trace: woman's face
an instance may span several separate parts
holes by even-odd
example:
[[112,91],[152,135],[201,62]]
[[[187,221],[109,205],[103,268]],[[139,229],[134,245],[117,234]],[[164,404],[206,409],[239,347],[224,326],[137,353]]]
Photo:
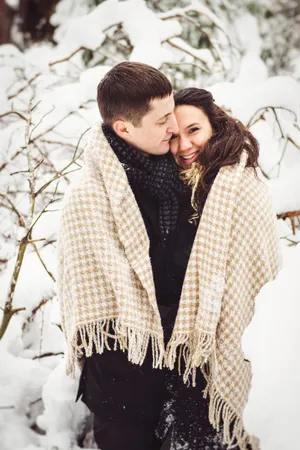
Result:
[[178,134],[173,134],[170,143],[170,150],[175,158],[178,165],[185,169],[190,168],[193,162],[197,160],[199,154],[208,140],[212,136],[213,132],[211,125],[207,116],[201,109],[191,105],[181,105],[175,108],[175,115],[179,129]]

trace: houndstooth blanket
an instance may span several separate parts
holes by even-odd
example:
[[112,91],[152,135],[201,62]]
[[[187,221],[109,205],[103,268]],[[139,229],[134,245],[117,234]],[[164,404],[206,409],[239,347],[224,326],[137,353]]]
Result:
[[67,373],[74,375],[76,362],[95,351],[114,350],[108,346],[108,336],[114,336],[115,348],[119,347],[128,353],[128,361],[142,365],[148,346],[152,345],[153,367],[160,368],[163,364],[172,369],[178,364],[185,382],[195,381],[195,370],[202,370],[207,380],[206,394],[210,398],[209,419],[217,430],[222,423],[224,442],[230,446],[235,444],[243,450],[249,442],[255,450],[258,446],[257,440],[247,435],[243,427],[242,414],[250,388],[251,372],[250,364],[244,360],[241,345],[241,337],[253,314],[255,298],[263,285],[275,277],[279,269],[279,250],[275,227],[276,220],[266,186],[255,178],[253,169],[246,168],[247,152],[243,153],[238,165],[222,167],[218,173],[205,204],[187,269],[172,337],[165,348],[163,332],[156,299],[149,253],[149,241],[143,220],[123,168],[105,138],[99,124],[91,134],[85,153],[85,166],[82,177],[66,196],[61,213],[61,224],[58,237],[58,290],[61,308],[62,324],[68,346]]

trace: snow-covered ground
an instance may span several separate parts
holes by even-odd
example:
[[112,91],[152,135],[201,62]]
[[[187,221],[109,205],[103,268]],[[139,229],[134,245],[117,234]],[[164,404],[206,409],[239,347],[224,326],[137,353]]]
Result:
[[[13,292],[13,308],[25,308],[13,316],[0,343],[0,450],[75,449],[89,427],[87,410],[82,403],[74,403],[78,382],[65,377],[63,353],[65,343],[60,327],[59,310],[55,287],[56,255],[55,245],[60,202],[67,187],[78,174],[82,161],[82,153],[89,129],[100,117],[95,99],[97,84],[114,63],[127,59],[145,62],[166,70],[173,82],[186,86],[205,87],[212,91],[216,102],[249,127],[260,143],[261,150],[259,163],[272,196],[275,211],[279,214],[300,210],[300,85],[293,76],[269,76],[267,66],[260,57],[262,45],[256,19],[248,13],[236,14],[231,25],[196,0],[182,8],[164,8],[164,12],[155,13],[141,0],[106,0],[97,7],[85,0],[59,2],[51,20],[57,27],[55,34],[56,46],[49,43],[36,44],[22,52],[12,45],[0,45],[0,138],[0,198],[1,210],[0,233],[0,306],[4,307],[9,292]],[[292,234],[291,220],[278,220],[278,231],[282,242],[283,267],[276,280],[265,287],[257,298],[255,315],[244,336],[243,345],[246,356],[252,363],[253,384],[245,414],[245,427],[260,438],[262,450],[300,450],[297,434],[300,398],[300,369],[299,365],[300,329],[297,325],[300,301],[300,244],[300,226],[295,218],[296,234]],[[178,17],[195,10],[206,22],[215,25],[213,39],[215,49],[200,48],[184,39],[183,26]],[[126,39],[121,39],[118,47],[107,47],[107,30],[119,22],[131,45],[129,51]],[[16,284],[11,281],[17,268],[16,259],[24,239],[28,243]],[[80,46],[92,50],[92,58],[87,62],[80,51],[72,55]],[[191,62],[198,66],[194,75],[186,69]],[[198,77],[200,67],[205,69],[203,77]],[[92,443],[86,439],[85,448],[92,448]],[[173,77],[170,67],[177,67]],[[238,46],[242,52],[232,51]]]
[[300,395],[300,363],[299,356],[300,334],[299,320],[300,314],[300,285],[299,281],[300,265],[300,243],[295,247],[284,247],[283,252],[284,264],[276,279],[264,286],[256,300],[255,314],[243,337],[243,349],[246,357],[251,361],[253,374],[252,385],[248,403],[244,412],[244,420],[247,430],[260,438],[262,449],[267,450],[300,449],[299,439]]

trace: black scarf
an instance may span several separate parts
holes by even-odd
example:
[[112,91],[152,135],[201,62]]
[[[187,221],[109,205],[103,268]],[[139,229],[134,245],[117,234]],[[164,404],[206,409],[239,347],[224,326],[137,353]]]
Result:
[[111,147],[124,167],[130,185],[136,183],[156,198],[159,203],[159,213],[160,229],[163,236],[164,237],[175,228],[177,222],[179,211],[179,199],[190,191],[179,178],[179,169],[173,157],[169,151],[166,155],[159,156],[153,155],[145,156],[142,151],[133,147],[117,135],[111,127],[106,125],[102,125],[103,131]]

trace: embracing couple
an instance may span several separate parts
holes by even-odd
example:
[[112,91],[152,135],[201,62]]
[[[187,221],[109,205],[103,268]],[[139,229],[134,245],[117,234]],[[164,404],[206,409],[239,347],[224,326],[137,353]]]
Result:
[[279,256],[275,217],[266,186],[259,180],[258,143],[249,131],[215,104],[211,93],[203,89],[187,88],[173,94],[172,84],[160,71],[142,63],[124,62],[111,69],[99,84],[97,100],[103,123],[95,125],[85,150],[85,167],[81,178],[66,196],[62,210],[59,237],[59,295],[63,328],[68,346],[67,373],[74,376],[76,365],[81,367],[78,395],[94,415],[94,432],[97,445],[102,450],[220,450],[235,445],[242,450],[260,448],[257,439],[245,431],[242,418],[250,387],[251,368],[242,351],[241,338],[253,315],[255,297],[263,285],[275,277],[279,269]]

